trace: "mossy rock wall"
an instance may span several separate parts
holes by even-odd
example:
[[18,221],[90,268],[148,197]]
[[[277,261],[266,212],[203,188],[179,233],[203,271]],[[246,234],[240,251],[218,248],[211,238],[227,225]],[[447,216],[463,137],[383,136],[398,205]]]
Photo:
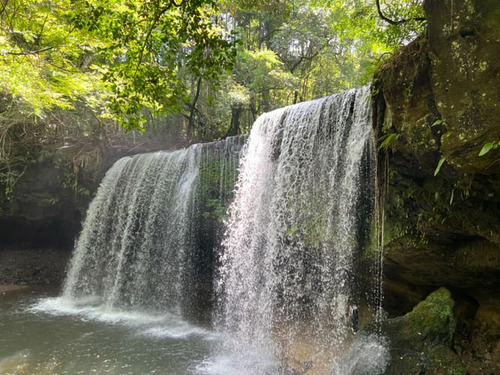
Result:
[[492,149],[482,156],[478,156],[485,143],[500,141],[500,3],[496,0],[426,0],[424,6],[428,23],[428,34],[405,47],[383,65],[375,77],[375,127],[382,146],[379,153],[379,179],[381,191],[387,190],[383,200],[385,212],[384,240],[385,244],[386,308],[392,315],[400,315],[410,310],[418,299],[437,287],[445,286],[452,291],[460,310],[455,347],[467,363],[472,374],[500,371],[500,337],[498,329],[500,298],[500,170],[500,148]]
[[500,93],[498,86],[500,79],[500,3],[496,0],[426,0],[425,9],[428,25],[428,53],[432,63],[431,76],[432,88],[437,108],[445,121],[446,136],[441,138],[441,152],[455,169],[469,173],[500,173],[499,150],[478,158],[479,151],[485,143],[500,140]]

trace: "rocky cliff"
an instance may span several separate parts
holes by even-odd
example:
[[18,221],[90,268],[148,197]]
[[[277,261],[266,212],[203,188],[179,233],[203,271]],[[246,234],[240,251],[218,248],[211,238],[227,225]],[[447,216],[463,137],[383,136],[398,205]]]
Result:
[[384,239],[385,246],[386,308],[393,316],[405,313],[430,292],[443,285],[452,291],[457,319],[457,330],[454,347],[468,365],[470,373],[500,373],[500,150],[497,146],[500,139],[500,4],[497,0],[428,0],[424,3],[429,33],[404,48],[384,64],[375,77],[375,124],[380,144],[379,177],[385,218]]

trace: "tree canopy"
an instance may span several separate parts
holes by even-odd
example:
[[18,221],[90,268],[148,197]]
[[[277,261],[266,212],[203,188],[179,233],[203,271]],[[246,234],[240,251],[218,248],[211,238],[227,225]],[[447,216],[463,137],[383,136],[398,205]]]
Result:
[[259,114],[277,107],[326,95],[368,82],[374,69],[394,48],[409,41],[422,30],[421,0],[356,0],[348,2],[337,0],[257,0],[2,0],[0,7],[0,83],[3,100],[0,107],[0,124],[4,140],[10,126],[23,121],[42,122],[54,111],[85,108],[101,120],[95,122],[118,123],[127,130],[144,128],[151,113],[167,116],[173,113],[182,114],[177,124],[179,136],[195,140],[206,140],[246,131]]

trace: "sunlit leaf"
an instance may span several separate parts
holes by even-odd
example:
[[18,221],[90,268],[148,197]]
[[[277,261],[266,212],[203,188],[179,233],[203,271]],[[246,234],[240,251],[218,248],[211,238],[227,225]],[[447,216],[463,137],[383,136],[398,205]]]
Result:
[[434,172],[434,176],[438,176],[437,175],[440,171],[441,168],[443,164],[446,160],[446,157],[444,156],[443,155],[440,159]]
[[498,147],[499,143],[499,142],[494,141],[492,142],[488,142],[484,144],[479,153],[478,156],[482,156],[489,152],[491,149],[495,149]]

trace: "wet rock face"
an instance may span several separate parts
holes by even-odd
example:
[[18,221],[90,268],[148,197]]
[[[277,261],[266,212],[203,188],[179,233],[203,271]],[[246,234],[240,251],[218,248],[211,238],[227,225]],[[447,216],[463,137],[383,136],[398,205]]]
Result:
[[[376,88],[377,94],[379,139],[392,134],[394,141],[388,148],[389,162],[387,171],[388,191],[385,201],[385,229],[386,275],[392,280],[400,280],[417,286],[436,287],[443,285],[456,288],[473,288],[490,287],[500,284],[500,175],[496,173],[468,174],[445,161],[436,175],[436,170],[442,155],[442,140],[449,131],[434,101],[434,96],[430,79],[431,69],[426,40],[417,40],[384,66],[377,76]],[[463,149],[473,147],[464,142]],[[383,148],[380,160],[386,158]],[[476,149],[474,158],[479,159]],[[493,154],[500,148],[485,155]]]
[[409,44],[383,66],[375,79],[384,82],[382,94],[386,100],[385,107],[378,111],[386,128],[396,135],[393,143],[403,147],[407,165],[413,160],[410,170],[413,175],[422,174],[422,168],[435,169],[439,158],[444,157],[453,170],[448,169],[448,173],[459,175],[476,173],[491,174],[500,172],[500,146],[482,156],[478,154],[486,143],[500,141],[500,67],[500,3],[496,0],[427,0],[424,4],[428,26],[428,36]]
[[468,173],[481,172],[491,173],[500,171],[499,150],[493,151],[482,157],[477,156],[484,143],[500,140],[500,91],[498,87],[500,80],[500,3],[496,0],[426,0],[424,7],[428,24],[428,34],[429,55],[431,62],[431,73],[430,77],[436,105],[444,120],[446,132],[441,138],[441,151],[454,168]]
[[377,138],[390,139],[381,149],[379,160],[388,160],[388,164],[380,163],[381,182],[388,187],[385,199],[385,246],[386,308],[392,316],[404,314],[429,292],[444,285],[452,290],[458,306],[467,306],[464,313],[457,315],[457,339],[455,347],[471,374],[496,373],[500,371],[500,341],[498,312],[500,281],[500,147],[491,150],[483,156],[478,155],[485,143],[500,140],[500,2],[496,0],[425,0],[425,10],[428,21],[428,34],[405,47],[383,66],[374,79]]
[[389,278],[429,288],[445,285],[469,290],[500,285],[500,147],[480,157],[479,152],[485,142],[500,140],[500,27],[500,3],[496,0],[445,0],[427,0],[424,5],[429,22],[428,36],[417,40],[404,48],[382,67],[375,78],[377,132],[380,139],[390,139],[381,150],[383,155],[387,149],[390,164],[386,170],[388,191],[385,203],[385,230],[386,270]]
[[[13,188],[12,195],[8,200],[3,194],[0,200],[0,247],[23,248],[58,248],[71,250],[73,246],[75,237],[80,229],[80,222],[91,197],[88,185],[83,182],[84,173],[81,171],[76,193],[72,185],[75,179],[72,166],[69,157],[56,156],[28,165]],[[87,194],[80,194],[83,190]]]
[[379,106],[376,111],[377,121],[382,127],[380,136],[388,143],[383,148],[398,151],[398,159],[390,161],[396,162],[403,173],[417,177],[422,177],[432,173],[440,158],[439,148],[443,127],[432,125],[441,118],[436,108],[430,80],[430,60],[427,54],[427,41],[421,37],[396,53],[394,57],[385,63],[377,73],[374,80],[375,93],[384,100],[378,102]]
[[64,280],[66,264],[70,256],[70,252],[65,250],[53,249],[8,249],[2,248],[0,251],[0,286],[3,284],[11,285],[15,284],[20,285],[49,285],[60,286]]

